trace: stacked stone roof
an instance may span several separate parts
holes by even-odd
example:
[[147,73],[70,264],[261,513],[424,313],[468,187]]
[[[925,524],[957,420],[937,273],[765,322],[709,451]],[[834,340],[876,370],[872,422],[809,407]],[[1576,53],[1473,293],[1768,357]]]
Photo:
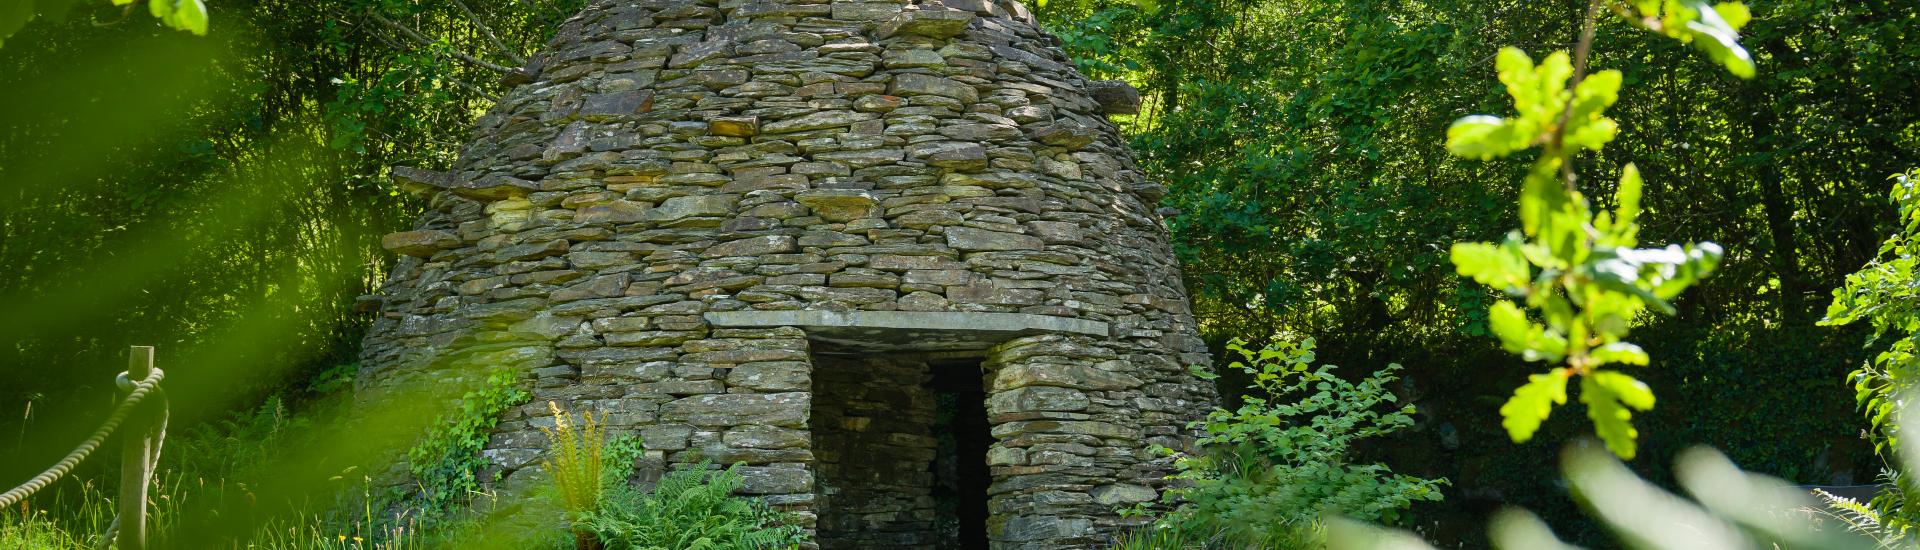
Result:
[[813,518],[825,495],[808,435],[816,354],[895,354],[901,357],[976,357],[982,360],[994,443],[993,536],[997,548],[1069,548],[1100,540],[1120,522],[1112,507],[1150,498],[1166,467],[1146,450],[1151,443],[1179,447],[1214,393],[1186,367],[1207,362],[1166,235],[1153,208],[1163,189],[1144,178],[1108,115],[1138,110],[1138,93],[1119,83],[1089,83],[1017,1],[949,0],[882,2],[596,0],[561,28],[546,50],[510,79],[518,85],[476,124],[475,137],[449,172],[395,167],[394,178],[432,203],[416,228],[383,240],[400,258],[380,293],[365,299],[377,316],[365,344],[363,381],[371,391],[472,376],[476,367],[523,371],[537,399],[503,422],[486,454],[510,485],[531,475],[545,443],[531,426],[546,414],[545,401],[603,412],[613,429],[640,432],[659,464],[745,461],[749,492]]

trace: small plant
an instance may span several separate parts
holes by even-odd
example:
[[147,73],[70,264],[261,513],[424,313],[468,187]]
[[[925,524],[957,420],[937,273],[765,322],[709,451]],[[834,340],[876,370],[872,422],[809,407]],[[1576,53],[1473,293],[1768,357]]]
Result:
[[[1229,366],[1252,375],[1257,395],[1244,396],[1238,410],[1217,409],[1196,425],[1206,433],[1198,440],[1202,453],[1176,456],[1174,477],[1182,487],[1165,492],[1161,501],[1174,508],[1144,534],[1135,534],[1129,544],[1146,544],[1155,541],[1220,548],[1316,548],[1324,535],[1323,516],[1331,514],[1372,521],[1397,522],[1414,502],[1442,500],[1439,487],[1447,482],[1395,474],[1384,464],[1353,464],[1348,452],[1358,440],[1385,435],[1411,425],[1412,406],[1394,407],[1398,400],[1386,388],[1400,367],[1393,364],[1356,384],[1334,376],[1332,365],[1312,366],[1314,340],[1275,342],[1255,351],[1236,338],[1227,348],[1242,358]],[[1213,373],[1196,372],[1209,379]]]
[[[550,400],[547,405],[553,415],[555,424],[553,428],[540,428],[550,442],[550,459],[542,460],[542,466],[552,478],[570,520],[577,520],[580,516],[596,509],[601,505],[603,490],[608,484],[603,469],[606,447],[603,427],[590,412],[584,412],[578,420],[571,413],[562,410]],[[576,547],[585,550],[599,547],[597,538],[589,531],[575,528]]]
[[738,464],[725,470],[711,470],[706,462],[696,466],[667,473],[652,491],[643,493],[620,485],[611,490],[602,506],[577,518],[574,527],[594,533],[609,548],[616,550],[747,550],[796,548],[804,539],[803,531],[760,500],[732,495],[743,483]]
[[481,453],[490,436],[491,431],[511,408],[527,402],[531,395],[517,387],[515,373],[507,369],[490,373],[484,386],[463,395],[456,410],[436,420],[423,440],[408,451],[409,468],[419,486],[420,496],[424,501],[422,521],[430,524],[454,509],[469,496],[479,491],[478,472],[487,464]]
[[1183,550],[1204,548],[1196,542],[1191,540],[1185,531],[1171,526],[1155,524],[1126,531],[1117,536],[1107,550]]

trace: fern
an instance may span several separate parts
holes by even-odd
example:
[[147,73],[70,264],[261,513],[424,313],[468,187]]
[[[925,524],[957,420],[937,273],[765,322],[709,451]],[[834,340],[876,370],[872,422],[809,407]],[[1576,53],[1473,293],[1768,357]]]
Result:
[[641,493],[621,486],[613,487],[601,507],[577,517],[575,528],[593,533],[612,550],[751,550],[795,548],[804,539],[802,530],[765,505],[763,501],[732,495],[745,481],[737,472],[739,465],[723,470],[710,470],[705,462],[694,468],[672,472],[662,478],[651,492]]
[[591,412],[585,412],[578,420],[572,414],[562,410],[550,400],[547,407],[553,414],[556,425],[552,428],[540,427],[552,446],[552,459],[542,461],[542,466],[549,472],[569,513],[577,515],[594,509],[599,505],[606,480],[603,475],[603,459],[606,452],[606,441],[603,427]]
[[1912,548],[1916,542],[1900,525],[1886,521],[1882,513],[1873,506],[1850,498],[1838,496],[1821,489],[1815,489],[1814,493],[1821,501],[1825,508],[1812,510],[1817,514],[1834,520],[1847,526],[1848,531],[1870,537],[1876,542],[1879,548],[1890,550]]

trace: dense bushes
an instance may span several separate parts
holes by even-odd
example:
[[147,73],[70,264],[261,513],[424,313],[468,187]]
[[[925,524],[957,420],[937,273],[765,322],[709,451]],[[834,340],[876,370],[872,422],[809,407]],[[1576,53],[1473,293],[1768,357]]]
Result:
[[[1064,37],[1069,53],[1100,78],[1122,78],[1142,87],[1145,114],[1122,121],[1148,175],[1168,183],[1169,223],[1206,336],[1218,352],[1231,336],[1288,333],[1316,335],[1322,357],[1337,364],[1403,364],[1402,395],[1421,406],[1418,422],[1372,454],[1404,470],[1453,480],[1450,507],[1424,507],[1422,523],[1440,521],[1446,543],[1483,547],[1485,516],[1503,502],[1523,502],[1564,526],[1580,519],[1549,465],[1560,443],[1591,429],[1578,414],[1548,418],[1536,443],[1516,448],[1497,420],[1501,400],[1535,370],[1485,339],[1494,290],[1449,276],[1446,247],[1452,242],[1496,240],[1519,223],[1510,200],[1532,155],[1486,163],[1453,159],[1440,147],[1448,123],[1472,112],[1503,112],[1511,105],[1489,67],[1501,44],[1521,44],[1535,51],[1575,42],[1586,1],[1166,0],[1149,7],[1130,0],[1051,2],[1036,11]],[[1602,20],[1593,65],[1622,71],[1622,92],[1610,112],[1621,125],[1618,139],[1580,169],[1596,208],[1607,209],[1624,164],[1638,161],[1648,185],[1641,216],[1643,242],[1718,242],[1728,253],[1715,275],[1674,301],[1675,320],[1642,320],[1633,333],[1655,367],[1631,371],[1660,393],[1660,407],[1633,415],[1643,443],[1633,468],[1663,483],[1676,453],[1692,444],[1715,444],[1745,466],[1803,483],[1847,483],[1871,477],[1875,460],[1845,419],[1844,375],[1870,354],[1858,346],[1865,332],[1814,328],[1820,297],[1873,255],[1893,220],[1879,199],[1883,177],[1920,161],[1920,113],[1886,106],[1920,104],[1920,3],[1790,0],[1757,4],[1742,37],[1760,69],[1751,82],[1734,78],[1688,47]],[[1754,402],[1788,414],[1752,415]]]
[[1191,544],[1236,549],[1317,547],[1323,534],[1322,519],[1329,515],[1393,524],[1405,521],[1407,509],[1417,502],[1438,502],[1446,480],[1429,480],[1393,473],[1385,464],[1357,464],[1350,452],[1355,443],[1411,426],[1413,407],[1400,405],[1388,388],[1400,366],[1392,365],[1356,383],[1334,376],[1332,365],[1314,366],[1313,339],[1296,342],[1276,340],[1256,350],[1237,340],[1228,349],[1240,358],[1228,366],[1252,377],[1252,394],[1243,396],[1237,410],[1216,409],[1195,426],[1203,431],[1197,454],[1175,456],[1177,488],[1165,492],[1161,502],[1171,509],[1142,532],[1130,534],[1118,542],[1122,548],[1181,548]]
[[[1920,304],[1915,301],[1920,281],[1920,169],[1896,176],[1889,197],[1899,210],[1902,230],[1882,243],[1879,259],[1847,277],[1845,285],[1836,289],[1822,325],[1844,325],[1864,321],[1874,329],[1871,345],[1882,349],[1871,361],[1849,375],[1859,407],[1863,410],[1876,451],[1887,458],[1903,447],[1902,439],[1909,438],[1901,424],[1912,426],[1918,419],[1901,419],[1901,396],[1910,398],[1920,382]],[[1920,486],[1912,476],[1920,472],[1889,470],[1882,475],[1891,486],[1870,502],[1875,523],[1889,531],[1900,534],[1920,528]]]

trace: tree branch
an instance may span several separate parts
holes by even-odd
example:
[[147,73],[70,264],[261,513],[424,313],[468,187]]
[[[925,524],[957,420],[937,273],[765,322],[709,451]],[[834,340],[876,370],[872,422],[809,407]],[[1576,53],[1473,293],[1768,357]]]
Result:
[[[1587,75],[1589,58],[1596,31],[1597,11],[1603,0],[1590,0],[1584,12],[1581,33],[1575,46],[1573,63],[1574,73],[1568,87],[1568,91],[1576,91],[1570,95],[1560,117],[1558,127],[1552,136],[1550,148],[1557,151],[1564,147],[1565,128],[1570,121],[1572,109],[1578,100],[1577,89]],[[1577,192],[1577,177],[1573,169],[1574,154],[1566,153],[1560,169],[1564,184],[1569,193]]]
[[[374,10],[368,10],[367,14],[378,22],[402,33],[430,48],[436,45],[434,41],[415,30],[393,21],[383,16]],[[516,69],[488,62],[459,51],[448,48],[446,53],[464,62],[503,74],[510,74]]]
[[471,22],[476,26],[483,36],[489,40],[504,56],[520,65],[525,65],[528,61],[523,57],[516,54],[499,39],[489,26],[483,23],[473,10],[462,0],[452,0],[453,4],[464,13]]

